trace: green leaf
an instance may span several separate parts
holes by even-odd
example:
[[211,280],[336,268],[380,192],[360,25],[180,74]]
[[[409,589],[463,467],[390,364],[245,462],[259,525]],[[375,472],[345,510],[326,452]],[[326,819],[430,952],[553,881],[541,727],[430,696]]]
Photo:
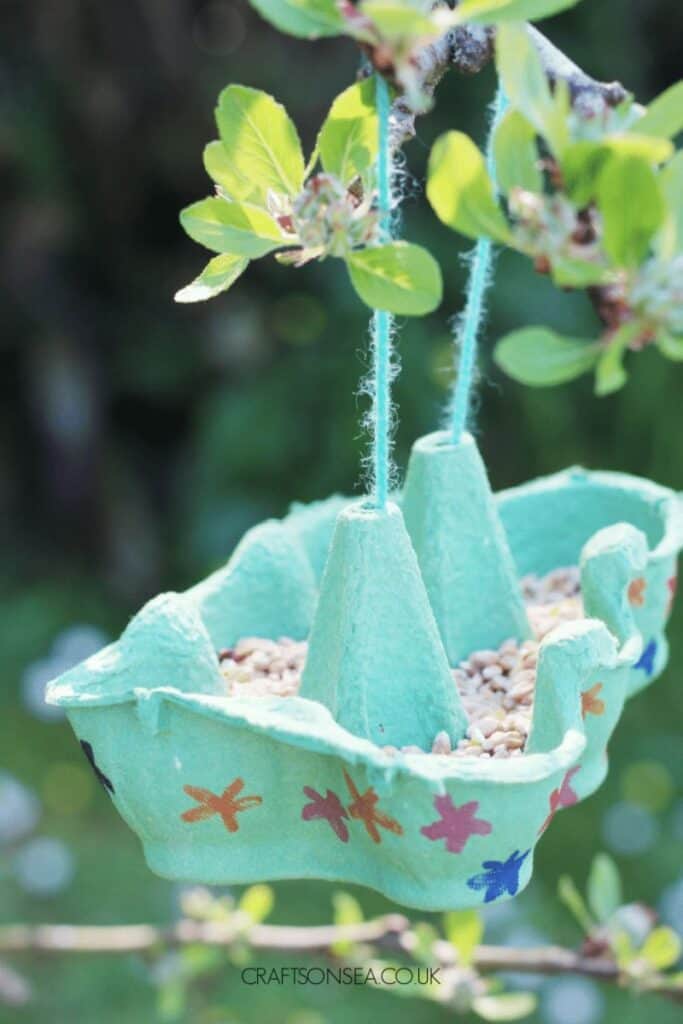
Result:
[[498,181],[501,191],[506,195],[515,187],[538,193],[543,192],[543,177],[539,166],[536,142],[536,132],[532,124],[518,110],[510,109],[506,114],[497,128],[494,139],[494,152],[496,160]]
[[352,252],[346,260],[352,283],[359,296],[370,308],[384,310],[398,315],[421,316],[433,311],[440,303],[442,296],[442,280],[440,268],[432,256],[422,247],[402,241],[397,241],[380,246]]
[[659,350],[665,357],[678,362],[683,361],[683,337],[664,334],[658,336],[656,344]]
[[671,138],[683,131],[683,81],[679,81],[667,89],[649,104],[644,116],[637,121],[636,126],[638,133]]
[[375,103],[375,90],[376,82],[374,76],[356,83],[345,90],[334,102],[319,134],[318,147],[323,168],[326,172],[336,175],[344,184],[348,184],[355,178],[363,175],[375,162],[378,146],[378,121]]
[[674,930],[665,926],[654,929],[648,936],[639,953],[651,966],[658,970],[664,970],[675,965],[680,958],[683,951],[681,940]]
[[611,337],[607,345],[603,350],[596,367],[595,393],[602,397],[613,393],[620,389],[627,381],[628,375],[623,366],[624,355],[630,344],[641,332],[641,326],[638,321],[632,320],[622,325]]
[[659,178],[660,185],[666,204],[665,222],[659,236],[658,245],[661,255],[666,258],[670,258],[683,251],[683,151],[680,151],[660,173]]
[[480,915],[474,910],[451,911],[444,915],[444,930],[447,939],[456,950],[458,954],[458,963],[464,966],[469,966],[472,962],[474,951],[481,941],[484,933],[484,925]]
[[[349,927],[360,923],[365,919],[362,908],[356,899],[350,894],[344,891],[334,892],[332,897],[333,907],[333,920],[336,927]],[[353,943],[345,939],[341,939],[332,944],[331,949],[332,953],[337,956],[348,956],[353,947]]]
[[560,162],[565,191],[577,207],[582,208],[588,205],[595,197],[597,193],[599,176],[610,155],[609,150],[599,142],[583,140],[569,144],[563,151]]
[[511,106],[521,112],[534,127],[539,134],[543,135],[552,151],[558,157],[569,143],[568,112],[568,98],[566,90],[558,90],[555,98],[551,93],[546,74],[537,50],[526,26],[515,23],[501,25],[496,32],[496,57],[498,72]]
[[580,208],[586,206],[597,196],[600,174],[612,155],[620,157],[631,156],[641,158],[646,162],[654,165],[664,162],[671,156],[672,146],[667,140],[651,138],[644,135],[628,133],[620,135],[614,135],[599,142],[584,140],[572,143],[563,149],[561,157],[561,167],[565,190],[574,203]]
[[235,254],[255,259],[287,243],[275,221],[264,211],[258,207],[211,196],[184,209],[180,215],[181,224],[190,238],[214,252]]
[[528,1016],[536,1011],[537,999],[534,994],[525,992],[511,992],[497,995],[485,995],[474,997],[472,1004],[472,1008],[477,1015],[487,1021],[516,1021]]
[[235,200],[254,203],[263,205],[263,194],[253,182],[248,180],[236,171],[226,149],[220,140],[214,140],[205,147],[203,155],[204,166],[209,176],[220,188],[226,197]]
[[486,168],[484,157],[470,138],[462,133],[453,131],[441,136],[433,146],[429,160],[427,188],[427,196],[437,216],[448,226],[472,238],[487,236],[497,241],[508,242],[510,238],[509,226],[494,197],[493,186]]
[[259,923],[266,919],[272,911],[275,900],[274,890],[269,886],[264,884],[256,884],[248,888],[242,896],[238,904],[238,909],[247,916],[255,923]]
[[624,352],[621,348],[609,346],[604,351],[596,365],[595,392],[600,398],[614,393],[622,388],[628,379],[628,375],[623,365]]
[[553,15],[576,5],[581,0],[462,0],[457,9],[460,16],[458,21],[475,21],[487,24],[495,24],[506,21],[518,21],[539,20]]
[[618,966],[622,970],[626,969],[638,956],[628,932],[620,929],[614,933],[610,934],[609,941]]
[[655,172],[647,161],[642,158],[630,155],[617,156],[613,154],[600,172],[597,193],[598,206],[603,217],[603,244],[607,253],[617,265],[629,267],[638,266],[646,255],[651,241],[664,219],[665,207],[663,196]]
[[253,7],[268,21],[281,31],[296,36],[311,39],[344,33],[345,23],[335,0],[249,0]]
[[435,945],[440,939],[439,933],[433,925],[427,922],[416,922],[412,928],[414,939],[410,952],[412,959],[419,963],[431,965],[435,963],[435,954],[434,949]]
[[379,31],[382,37],[388,40],[400,39],[408,37],[414,40],[439,34],[440,30],[437,23],[416,7],[405,3],[405,0],[363,0],[360,9],[374,24]]
[[592,919],[582,896],[571,877],[563,874],[558,881],[558,898],[568,909],[585,933],[589,934],[595,928],[595,923]]
[[564,337],[547,328],[538,326],[520,329],[507,335],[495,346],[494,357],[496,363],[512,378],[527,385],[540,387],[557,385],[571,380],[592,369],[598,358],[601,350],[598,344],[582,339]]
[[563,288],[583,289],[604,283],[609,275],[609,271],[602,265],[584,260],[554,257],[552,265],[552,279],[557,286]]
[[628,132],[629,133],[615,134],[605,139],[602,144],[608,152],[618,155],[639,157],[653,165],[661,164],[672,158],[674,151],[673,145],[668,139],[651,137],[644,133]]
[[174,298],[177,303],[193,303],[207,300],[229,289],[246,268],[249,262],[247,258],[232,254],[225,254],[217,256],[210,260],[200,275],[188,285],[178,291]]
[[304,173],[304,160],[299,138],[295,127],[282,105],[265,92],[232,84],[220,94],[215,114],[221,140],[226,151],[226,159],[240,177],[253,183],[261,205],[266,206],[268,190],[293,197],[301,190]]
[[599,923],[605,924],[622,903],[622,890],[620,877],[617,866],[611,858],[603,853],[599,853],[594,858],[590,869],[587,886],[587,896],[589,906]]

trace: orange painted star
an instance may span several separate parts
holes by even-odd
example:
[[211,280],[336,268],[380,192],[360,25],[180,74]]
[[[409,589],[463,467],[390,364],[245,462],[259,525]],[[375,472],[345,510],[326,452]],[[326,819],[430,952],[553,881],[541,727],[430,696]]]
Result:
[[638,577],[631,581],[628,590],[628,598],[631,605],[642,607],[645,602],[645,592],[647,588],[647,581],[642,577]]
[[603,714],[605,710],[605,702],[597,696],[603,690],[603,683],[596,683],[593,687],[581,693],[581,708],[582,718],[585,719],[588,714],[599,716]]
[[344,768],[343,774],[352,799],[347,808],[351,819],[362,821],[368,833],[374,842],[378,844],[382,841],[378,830],[378,826],[397,835],[403,835],[403,828],[397,821],[377,809],[379,798],[371,786],[365,792],[361,794]]
[[262,803],[262,797],[257,795],[238,797],[245,784],[243,780],[238,777],[219,796],[206,789],[188,785],[183,787],[185,793],[197,802],[198,806],[185,811],[181,816],[182,820],[188,823],[193,823],[211,818],[216,815],[220,816],[228,832],[238,832],[239,826],[235,816],[240,812]]

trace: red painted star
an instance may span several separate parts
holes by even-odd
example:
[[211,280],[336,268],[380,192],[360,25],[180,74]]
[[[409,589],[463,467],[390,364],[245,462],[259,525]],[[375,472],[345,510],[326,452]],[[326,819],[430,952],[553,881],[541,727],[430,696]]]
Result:
[[570,785],[572,777],[580,770],[580,766],[575,766],[567,772],[560,787],[552,791],[550,795],[550,813],[541,827],[539,831],[539,835],[547,829],[558,811],[559,810],[573,805],[578,802],[578,797],[576,793]]
[[434,805],[441,818],[432,824],[421,828],[420,832],[429,839],[434,841],[442,839],[446,839],[446,850],[451,853],[457,854],[461,852],[469,839],[472,835],[488,835],[492,830],[491,823],[483,819],[476,818],[475,814],[479,805],[477,801],[471,801],[458,807],[454,805],[450,795],[435,796]]
[[403,828],[397,821],[377,809],[379,798],[371,786],[364,793],[360,793],[351,777],[344,768],[343,773],[352,800],[347,809],[352,819],[362,821],[373,842],[379,844],[382,840],[377,826],[397,835],[403,835]]
[[677,590],[678,579],[676,575],[674,575],[667,580],[667,585],[669,592],[669,596],[666,614],[669,615],[672,609]]
[[302,790],[311,802],[303,807],[301,816],[303,820],[308,821],[319,819],[327,821],[337,836],[344,843],[348,842],[349,836],[349,831],[344,819],[348,819],[348,815],[337,794],[328,789],[324,797],[311,787],[305,786]]
[[237,814],[262,803],[262,796],[254,795],[236,798],[245,786],[244,781],[238,777],[219,796],[206,789],[188,785],[183,787],[185,793],[197,802],[198,806],[185,811],[181,816],[182,820],[188,823],[193,823],[211,818],[216,815],[220,816],[226,829],[230,832],[237,832],[239,828],[236,818]]

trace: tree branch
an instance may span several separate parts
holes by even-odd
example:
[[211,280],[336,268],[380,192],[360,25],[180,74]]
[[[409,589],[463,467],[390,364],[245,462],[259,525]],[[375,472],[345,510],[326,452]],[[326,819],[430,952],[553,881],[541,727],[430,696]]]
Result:
[[[227,948],[246,943],[255,951],[291,954],[333,954],[333,948],[340,942],[358,943],[384,950],[400,951],[409,954],[418,941],[408,919],[398,914],[387,915],[349,926],[325,925],[319,926],[253,925],[238,911],[225,922],[208,922],[182,919],[166,929],[150,925],[90,926],[64,925],[20,925],[0,927],[0,953],[4,955],[34,953],[57,955],[70,954],[114,954],[147,953],[196,944]],[[622,973],[613,960],[603,955],[593,957],[563,947],[516,948],[482,945],[475,950],[472,966],[481,973],[504,971],[550,975],[581,975],[598,981],[621,985],[625,982]],[[654,981],[642,981],[642,990],[658,994],[675,1002],[683,1002],[683,988],[662,975]],[[457,954],[453,946],[445,940],[437,940],[433,947],[435,961],[442,966],[457,966]]]
[[[451,69],[466,75],[478,74],[494,56],[494,29],[473,24],[457,27],[421,49],[412,59],[416,81],[422,94],[430,98],[444,75]],[[531,36],[537,48],[549,80],[553,85],[561,80],[567,82],[575,109],[587,115],[594,116],[607,108],[616,106],[630,94],[619,82],[601,82],[592,78],[570,59],[533,26],[528,26]],[[407,141],[415,132],[414,124],[415,112],[399,97],[395,104],[397,144]],[[382,49],[369,49],[368,54],[371,64],[379,71],[392,77],[392,70]]]

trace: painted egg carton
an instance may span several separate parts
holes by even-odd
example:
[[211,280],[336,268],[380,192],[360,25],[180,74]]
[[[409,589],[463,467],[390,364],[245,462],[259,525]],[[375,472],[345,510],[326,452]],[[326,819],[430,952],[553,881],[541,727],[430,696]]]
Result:
[[[474,441],[449,446],[442,435],[431,435],[415,444],[403,494],[382,511],[339,497],[294,509],[284,520],[261,523],[246,534],[226,566],[184,594],[163,594],[149,602],[114,643],[50,685],[49,700],[64,707],[82,747],[122,816],[141,839],[150,869],[165,877],[212,884],[246,883],[261,879],[318,878],[368,885],[400,903],[429,910],[470,906],[514,896],[531,877],[534,847],[557,811],[590,794],[607,771],[606,747],[626,698],[656,678],[668,660],[664,628],[674,591],[676,557],[683,539],[682,503],[673,492],[636,477],[572,469],[492,496]],[[386,753],[383,746],[425,746],[443,729],[456,743],[468,724],[449,668],[471,652],[529,632],[517,579],[579,562],[586,619],[558,626],[540,646],[531,731],[522,757],[503,760]],[[282,637],[311,640],[300,696],[251,698],[227,696],[216,652],[245,636]]]

